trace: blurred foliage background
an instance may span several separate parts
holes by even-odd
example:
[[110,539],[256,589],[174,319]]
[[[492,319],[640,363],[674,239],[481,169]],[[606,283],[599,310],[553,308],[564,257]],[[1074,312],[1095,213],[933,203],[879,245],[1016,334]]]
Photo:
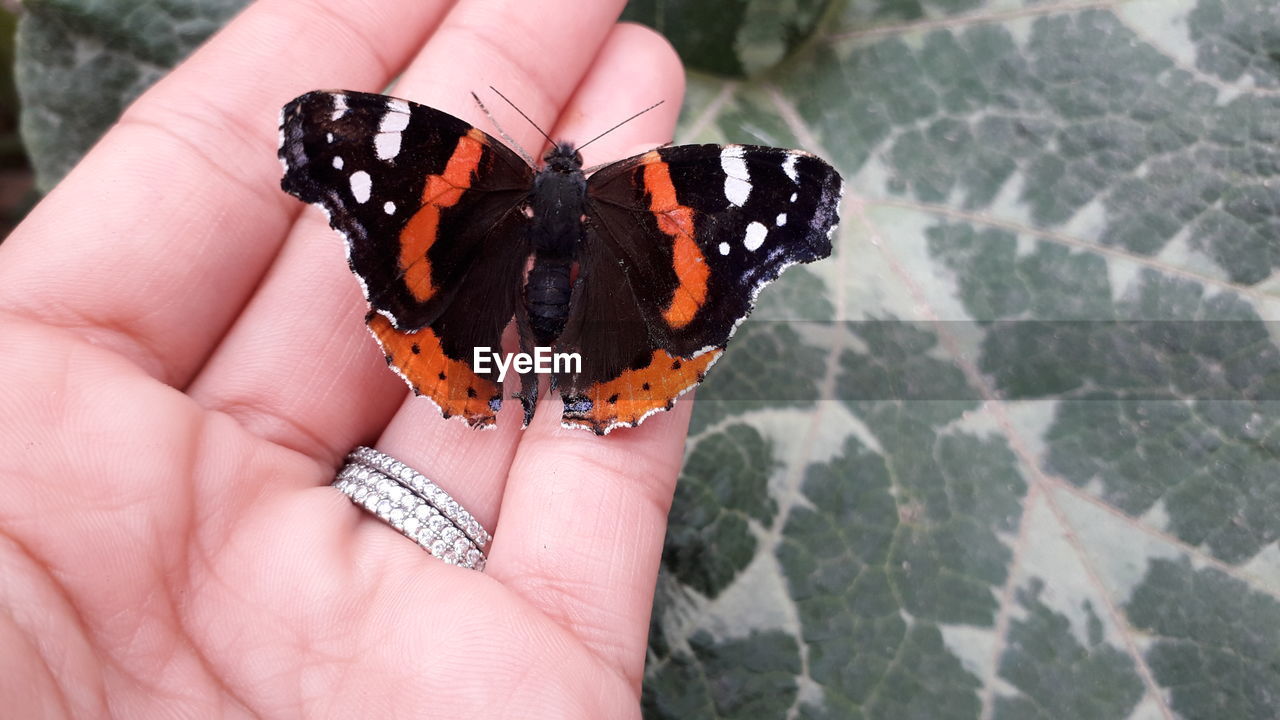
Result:
[[0,4],[0,95],[0,239],[6,236],[35,201],[36,195],[33,189],[33,178],[28,159],[19,134],[19,106],[13,71],[14,63],[18,0],[10,0]]

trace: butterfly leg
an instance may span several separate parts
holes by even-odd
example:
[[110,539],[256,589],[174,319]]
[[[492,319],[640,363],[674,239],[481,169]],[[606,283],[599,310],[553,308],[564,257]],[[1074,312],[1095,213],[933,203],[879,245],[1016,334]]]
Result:
[[[534,414],[539,396],[539,383],[537,374],[531,371],[520,375],[520,391],[512,394],[522,403],[524,414],[522,427],[528,427]],[[524,303],[520,302],[517,306],[517,322],[520,352],[533,356],[536,349],[536,344],[528,318],[527,310]]]
[[524,412],[522,427],[527,427],[532,420],[536,407],[539,395],[538,378],[537,374],[531,372],[520,375],[521,389],[515,396],[521,401]]

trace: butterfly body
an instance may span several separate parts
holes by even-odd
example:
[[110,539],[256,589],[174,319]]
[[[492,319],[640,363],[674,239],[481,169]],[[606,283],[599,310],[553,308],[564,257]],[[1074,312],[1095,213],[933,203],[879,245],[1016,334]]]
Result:
[[[543,347],[582,358],[579,368],[552,373],[551,385],[563,399],[562,424],[603,433],[643,421],[698,384],[752,308],[759,290],[788,266],[829,256],[842,186],[839,174],[821,159],[800,151],[740,145],[690,145],[661,148],[584,173],[582,156],[570,143],[554,143],[536,170],[506,146],[462,120],[435,109],[375,94],[317,91],[295,98],[282,112],[280,153],[285,191],[325,209],[333,227],[346,237],[349,266],[360,280],[371,309],[366,321],[391,366],[417,394],[432,398],[446,417],[459,417],[475,427],[492,427],[504,397],[502,377],[474,360],[479,348],[500,348],[502,332],[514,318],[523,353]],[[537,406],[537,376],[520,374],[526,425]]]
[[533,339],[537,346],[551,346],[563,330],[570,304],[572,267],[583,238],[583,221],[586,198],[586,177],[583,171],[581,155],[568,143],[558,143],[544,158],[545,166],[536,173],[530,200],[531,223],[530,232],[535,255],[527,280],[524,296]]

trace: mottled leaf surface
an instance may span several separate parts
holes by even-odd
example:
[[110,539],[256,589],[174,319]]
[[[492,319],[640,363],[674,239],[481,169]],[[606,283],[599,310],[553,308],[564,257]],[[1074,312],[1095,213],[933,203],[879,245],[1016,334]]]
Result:
[[59,181],[117,118],[126,106],[247,4],[247,0],[29,0],[19,25],[16,77],[22,104],[21,130],[41,189],[46,191]]
[[624,20],[644,23],[662,32],[676,46],[687,66],[695,71],[731,76],[741,76],[765,70],[785,59],[799,45],[811,36],[823,14],[834,3],[830,0],[717,0],[713,2],[695,2],[688,0],[631,0],[622,16]]
[[[827,8],[814,32],[783,61],[740,80],[694,73],[680,139],[799,145],[831,157],[849,180],[837,256],[780,280],[701,392],[655,611],[645,709],[653,718],[1271,718],[1280,716],[1280,599],[1280,355],[1275,269],[1280,262],[1280,10],[1265,0],[1130,0],[1091,2],[1011,0],[850,0]],[[735,703],[708,690],[741,687],[722,655],[749,646],[778,654],[760,676],[784,710]],[[732,471],[744,487],[767,486],[769,502],[746,503],[721,487],[730,464],[750,456],[747,427],[759,434],[758,467]],[[678,551],[699,537],[702,573]],[[794,690],[777,673],[797,662]],[[722,63],[734,63],[737,49],[726,43]],[[776,632],[796,643],[764,642]]]
[[[1280,313],[1280,5],[1267,0],[635,0],[626,15],[666,32],[692,69],[680,139],[802,146],[835,161],[848,181],[836,254],[827,262],[791,270],[769,290],[701,391],[674,509],[654,611],[642,708],[650,718],[1074,719],[1275,718],[1280,709],[1280,351],[1274,322]],[[46,186],[65,170],[128,100],[239,7],[240,2],[47,0],[29,3],[18,75],[28,102],[26,130]]]

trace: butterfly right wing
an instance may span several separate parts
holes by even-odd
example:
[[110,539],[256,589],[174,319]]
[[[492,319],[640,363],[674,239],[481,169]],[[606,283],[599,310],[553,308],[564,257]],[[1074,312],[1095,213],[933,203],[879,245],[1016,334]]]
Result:
[[604,167],[588,179],[587,230],[578,284],[558,350],[582,356],[582,370],[557,379],[565,403],[564,424],[605,434],[615,427],[638,424],[651,414],[670,408],[678,397],[698,384],[725,348],[735,329],[752,312],[758,292],[790,265],[817,261],[830,255],[843,183],[837,170],[818,157],[802,151],[755,146],[706,144],[663,147]]
[[529,251],[523,206],[532,185],[533,169],[509,149],[465,121],[429,107],[377,94],[316,91],[297,97],[282,110],[280,158],[285,169],[282,188],[302,200],[319,205],[346,240],[350,268],[360,280],[371,309],[368,322],[391,364],[416,393],[431,396],[446,416],[459,415],[472,425],[491,425],[501,401],[502,390],[492,373],[477,374],[472,366],[474,347],[500,348],[501,333],[515,313],[525,261]]

